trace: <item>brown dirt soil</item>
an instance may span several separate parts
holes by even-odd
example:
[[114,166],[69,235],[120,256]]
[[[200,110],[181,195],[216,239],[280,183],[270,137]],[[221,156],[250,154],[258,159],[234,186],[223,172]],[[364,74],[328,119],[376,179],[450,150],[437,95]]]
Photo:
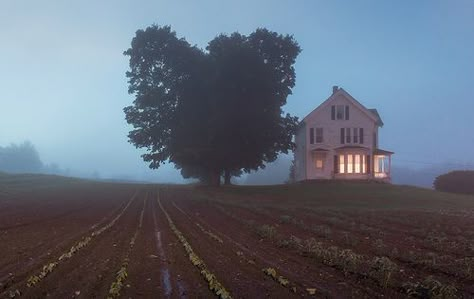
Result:
[[[123,266],[127,274],[120,290],[120,298],[215,298],[198,267],[194,266],[181,242],[171,228],[167,215],[208,269],[234,298],[282,298],[305,297],[328,298],[403,298],[407,295],[401,287],[401,282],[419,282],[431,275],[446,285],[453,284],[464,298],[474,298],[473,281],[450,263],[460,258],[472,256],[474,236],[469,233],[474,222],[471,214],[453,210],[441,213],[419,210],[391,210],[376,212],[370,209],[334,209],[300,206],[277,195],[256,196],[234,195],[227,197],[198,188],[144,185],[84,183],[53,185],[30,192],[3,192],[0,196],[0,298],[10,298],[18,290],[23,298],[105,298]],[[326,248],[336,246],[341,249],[349,249],[370,261],[377,256],[387,256],[399,267],[393,277],[394,283],[385,287],[368,275],[368,269],[344,271],[339,267],[305,253],[301,244],[294,247],[281,246],[281,241],[293,236],[303,241],[312,238]],[[68,258],[62,260],[34,286],[26,287],[28,278],[41,272],[43,266],[55,261],[81,240],[102,228],[107,228]],[[257,230],[265,224],[275,228],[274,236],[264,236]],[[261,270],[273,268],[277,273],[275,280]],[[429,257],[440,258],[440,263],[431,264],[423,261]],[[409,251],[414,252],[414,258],[408,256]],[[314,296],[307,289],[315,289]]]

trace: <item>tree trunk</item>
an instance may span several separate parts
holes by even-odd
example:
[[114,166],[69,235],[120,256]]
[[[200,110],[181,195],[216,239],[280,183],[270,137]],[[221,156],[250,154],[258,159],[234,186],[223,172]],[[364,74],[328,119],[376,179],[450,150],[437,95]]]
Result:
[[210,180],[209,184],[212,186],[220,187],[220,171],[210,170],[210,177],[209,175]]
[[224,173],[224,185],[231,185],[231,174],[229,170],[225,170]]

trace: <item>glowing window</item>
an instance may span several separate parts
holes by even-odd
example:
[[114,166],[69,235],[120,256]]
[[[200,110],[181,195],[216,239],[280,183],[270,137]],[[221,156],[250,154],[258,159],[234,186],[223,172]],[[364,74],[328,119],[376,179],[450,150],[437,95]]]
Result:
[[355,155],[354,158],[354,172],[357,173],[361,173],[361,168],[360,161],[361,163],[360,155]]
[[323,160],[319,158],[317,159],[316,160],[316,168],[318,169],[322,169],[323,167]]
[[345,159],[344,155],[339,155],[339,173],[345,173]]
[[347,155],[347,173],[353,173],[353,155]]
[[366,156],[364,155],[362,155],[362,173],[366,173]]

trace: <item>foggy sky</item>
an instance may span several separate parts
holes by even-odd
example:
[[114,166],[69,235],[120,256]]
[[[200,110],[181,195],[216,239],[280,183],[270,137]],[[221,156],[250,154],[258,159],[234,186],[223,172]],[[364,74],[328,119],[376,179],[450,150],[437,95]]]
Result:
[[139,179],[154,173],[160,179],[166,181],[179,180],[180,174],[169,165],[153,173],[139,157],[140,152],[127,142],[128,127],[122,109],[133,101],[133,96],[128,95],[125,73],[128,69],[128,59],[121,54],[128,48],[136,30],[154,24],[169,25],[192,44],[203,47],[218,34],[238,31],[246,35],[259,27],[293,35],[303,49],[296,63],[296,86],[284,110],[302,118],[330,95],[332,85],[340,85],[368,108],[377,108],[385,124],[380,133],[380,147],[395,152],[392,163],[397,166],[418,167],[440,163],[451,163],[458,168],[474,164],[474,136],[471,132],[474,122],[474,1],[467,0],[449,1],[289,1],[196,1],[192,0],[174,1],[66,1],[6,0],[0,3],[0,146],[29,140],[35,145],[45,163],[57,163],[62,167],[81,173],[99,172],[102,177],[119,176]]

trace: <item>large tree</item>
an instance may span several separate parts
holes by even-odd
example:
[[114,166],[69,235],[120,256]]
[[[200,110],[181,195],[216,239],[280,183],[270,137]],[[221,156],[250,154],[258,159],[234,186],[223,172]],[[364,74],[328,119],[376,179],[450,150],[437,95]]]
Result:
[[129,92],[136,96],[133,105],[125,108],[127,122],[135,127],[129,134],[130,142],[140,148],[146,148],[148,152],[142,156],[154,168],[167,161],[173,162],[185,177],[196,177],[213,184],[219,184],[221,175],[225,174],[226,181],[230,183],[230,176],[264,167],[265,163],[274,161],[280,152],[286,153],[294,147],[292,138],[298,118],[283,114],[282,107],[295,84],[294,62],[301,49],[291,36],[284,36],[261,28],[248,36],[235,33],[229,36],[221,35],[210,41],[205,51],[191,45],[184,39],[179,39],[169,26],[161,27],[155,25],[136,32],[131,48],[124,53],[130,57],[129,86]]

